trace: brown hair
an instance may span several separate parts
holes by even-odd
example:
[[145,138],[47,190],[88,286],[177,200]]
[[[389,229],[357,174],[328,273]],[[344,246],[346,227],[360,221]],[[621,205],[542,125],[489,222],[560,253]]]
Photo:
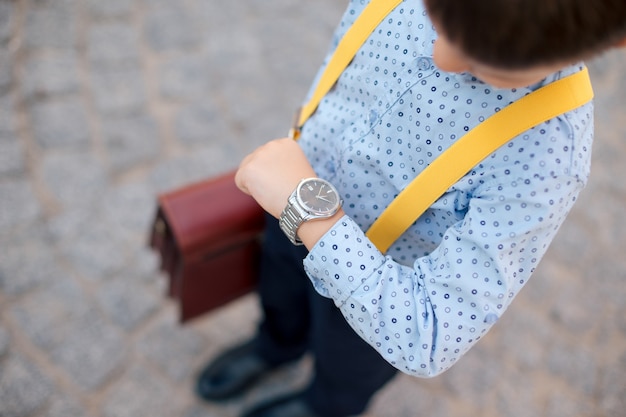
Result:
[[520,68],[586,59],[607,49],[626,37],[626,0],[424,0],[431,18],[453,43],[457,44],[469,56],[486,64],[506,68]]

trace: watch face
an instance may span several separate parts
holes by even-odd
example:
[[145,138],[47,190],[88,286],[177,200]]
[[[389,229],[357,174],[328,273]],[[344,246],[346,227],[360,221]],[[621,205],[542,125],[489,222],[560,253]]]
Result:
[[298,188],[297,197],[300,203],[312,213],[321,216],[334,214],[340,206],[340,201],[338,193],[332,185],[326,181],[319,179],[309,179],[302,182]]

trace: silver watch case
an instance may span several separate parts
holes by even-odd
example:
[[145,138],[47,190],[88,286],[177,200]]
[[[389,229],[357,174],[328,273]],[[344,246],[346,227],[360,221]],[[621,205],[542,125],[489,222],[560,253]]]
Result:
[[[319,178],[308,178],[302,180],[288,198],[288,202],[279,219],[279,225],[285,234],[294,245],[303,245],[297,234],[297,231],[301,224],[307,221],[328,218],[336,214],[342,204],[339,194],[335,187],[327,181]],[[333,200],[323,207],[323,210],[316,209],[307,204],[302,197],[301,191],[308,182],[315,182],[329,188],[329,192],[333,194]]]

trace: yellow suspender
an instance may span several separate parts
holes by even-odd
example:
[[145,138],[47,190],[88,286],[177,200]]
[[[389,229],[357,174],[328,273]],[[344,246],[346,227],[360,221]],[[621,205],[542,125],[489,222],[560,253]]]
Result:
[[372,32],[382,21],[402,0],[371,0],[350,28],[345,33],[323,72],[309,101],[302,106],[296,118],[294,125],[289,134],[291,138],[298,140],[300,129],[317,108],[321,100],[328,92],[351,61],[357,52]]
[[[511,139],[529,129],[555,117],[581,106],[593,98],[593,92],[587,69],[581,71],[545,86],[511,104],[478,125],[457,141],[418,175],[391,203],[365,234],[383,254],[442,194],[482,160]],[[372,0],[343,37],[325,69],[309,101],[302,107],[290,136],[297,140],[300,129],[316,109],[322,99],[332,87],[364,42],[389,12],[399,4],[402,0]]]
[[501,146],[516,136],[533,127],[564,113],[579,107],[592,99],[593,91],[586,68],[579,72],[547,85],[511,104],[472,129],[437,158],[418,175],[391,203],[369,229],[366,234],[381,252],[385,253],[394,241],[407,229],[449,188],[480,162]]

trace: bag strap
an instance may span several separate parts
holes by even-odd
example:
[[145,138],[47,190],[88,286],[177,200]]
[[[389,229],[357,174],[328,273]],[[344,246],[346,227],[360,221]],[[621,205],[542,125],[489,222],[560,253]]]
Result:
[[366,234],[381,252],[385,253],[392,244],[449,188],[486,157],[513,138],[531,128],[580,106],[593,99],[593,92],[587,68],[547,85],[509,105],[472,129],[426,167],[389,205],[372,225]]
[[302,126],[315,111],[323,98],[330,90],[361,47],[372,32],[393,9],[403,1],[401,0],[371,0],[356,20],[346,32],[339,43],[322,74],[308,102],[301,107],[296,115],[296,119],[292,128],[289,133],[290,138],[297,140]]

